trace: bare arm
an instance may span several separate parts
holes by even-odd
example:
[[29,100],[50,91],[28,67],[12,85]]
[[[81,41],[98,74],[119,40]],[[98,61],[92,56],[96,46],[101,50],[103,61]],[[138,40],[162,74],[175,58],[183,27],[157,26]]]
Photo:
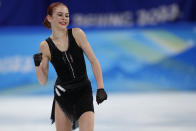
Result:
[[97,83],[97,87],[98,89],[103,88],[104,88],[102,73],[101,67],[99,62],[96,57],[87,39],[85,34],[82,30],[78,28],[74,28],[73,31],[74,39],[75,37],[76,41],[78,44],[83,50],[89,61],[90,61],[93,72],[94,75]]
[[48,70],[49,64],[48,66],[49,58],[48,51],[49,51],[48,47],[45,41],[40,44],[39,53],[42,53],[42,60],[40,64],[40,65],[35,67],[36,71],[36,75],[38,80],[41,85],[45,85],[47,83],[48,79]]

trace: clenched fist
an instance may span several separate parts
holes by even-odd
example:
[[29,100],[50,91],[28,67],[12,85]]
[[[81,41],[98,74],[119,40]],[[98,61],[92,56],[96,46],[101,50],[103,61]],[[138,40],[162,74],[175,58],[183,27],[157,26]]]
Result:
[[38,53],[33,55],[34,61],[35,66],[39,66],[42,60],[42,53]]
[[96,100],[98,105],[99,104],[101,103],[105,100],[107,100],[107,95],[104,89],[102,87],[101,89],[97,89]]

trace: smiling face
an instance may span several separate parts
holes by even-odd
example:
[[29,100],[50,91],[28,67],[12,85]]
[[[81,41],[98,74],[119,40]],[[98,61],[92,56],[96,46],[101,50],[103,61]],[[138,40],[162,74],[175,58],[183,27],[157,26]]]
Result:
[[55,7],[53,11],[52,16],[48,15],[47,18],[50,23],[51,23],[51,27],[53,28],[64,29],[69,25],[69,12],[67,7],[62,5],[58,5],[60,6]]

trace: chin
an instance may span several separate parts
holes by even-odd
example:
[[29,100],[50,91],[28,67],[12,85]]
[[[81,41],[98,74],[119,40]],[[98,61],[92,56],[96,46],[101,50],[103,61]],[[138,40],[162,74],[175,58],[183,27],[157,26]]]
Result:
[[67,27],[67,25],[61,25],[57,27],[60,29],[66,29]]

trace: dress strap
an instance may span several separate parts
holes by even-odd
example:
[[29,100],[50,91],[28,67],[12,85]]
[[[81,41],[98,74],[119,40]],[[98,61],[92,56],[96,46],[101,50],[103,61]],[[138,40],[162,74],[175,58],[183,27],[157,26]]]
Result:
[[46,40],[46,41],[48,44],[51,56],[51,62],[54,56],[54,52],[55,48],[51,39],[50,38],[49,36]]

